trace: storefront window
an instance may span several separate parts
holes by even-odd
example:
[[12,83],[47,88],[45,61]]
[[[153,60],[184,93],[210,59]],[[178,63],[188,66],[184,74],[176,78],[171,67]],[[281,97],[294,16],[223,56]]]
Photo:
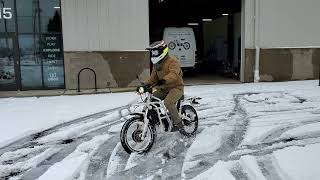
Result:
[[42,32],[62,33],[60,32],[62,31],[61,24],[61,20],[60,5],[60,1],[54,0],[41,0],[40,7],[42,11],[41,16],[41,25]]
[[41,67],[42,64],[39,51],[39,38],[35,36],[31,35],[20,35],[19,37],[20,57],[21,79],[22,83],[22,87],[25,89],[38,89],[42,87],[42,73]]
[[18,32],[21,33],[39,33],[40,31],[40,21],[41,19],[39,15],[41,15],[41,9],[39,9],[39,7],[38,2],[39,4],[41,0],[16,0],[17,12]]
[[0,17],[1,15],[0,22],[0,33],[16,32],[15,31],[15,24],[14,17],[15,19],[14,6],[14,1],[12,0],[1,0],[0,3]]
[[[12,42],[14,47],[17,47],[15,59],[11,61],[15,64],[19,64],[15,71],[19,71],[20,77],[18,81],[20,84],[22,90],[35,89],[41,89],[64,88],[64,68],[63,51],[60,4],[60,0],[0,0],[0,6],[11,7],[13,17],[11,21],[2,19],[0,17],[0,37],[11,32],[10,37],[17,40]],[[17,74],[17,72],[12,72],[13,74]],[[0,70],[5,68],[0,68]]]
[[0,37],[0,90],[9,89],[10,89],[16,84],[16,80],[14,67],[13,50],[13,42],[11,38],[6,37],[2,37],[1,39]]

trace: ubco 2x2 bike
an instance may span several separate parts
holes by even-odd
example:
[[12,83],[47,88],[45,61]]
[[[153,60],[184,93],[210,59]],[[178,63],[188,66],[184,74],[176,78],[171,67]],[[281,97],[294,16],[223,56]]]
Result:
[[[135,106],[142,106],[142,111],[138,113],[134,113],[130,114],[132,117],[126,121],[122,127],[120,135],[121,143],[126,152],[129,153],[136,152],[140,154],[148,152],[151,148],[155,141],[157,133],[157,126],[159,131],[170,132],[173,126],[169,113],[161,99],[153,96],[152,92],[153,88],[149,86],[145,86],[137,89],[137,92],[141,97],[144,93],[146,96],[142,103],[132,105]],[[192,104],[198,104],[197,100],[201,98],[189,98],[185,100],[184,96],[178,101],[177,105],[178,111],[181,118],[184,126],[178,131],[183,135],[189,137],[195,134],[197,130],[198,126],[198,117],[197,113]]]

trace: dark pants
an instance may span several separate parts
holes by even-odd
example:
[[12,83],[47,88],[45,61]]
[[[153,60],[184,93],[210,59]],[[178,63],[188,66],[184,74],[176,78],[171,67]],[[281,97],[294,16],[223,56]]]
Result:
[[157,90],[153,93],[154,96],[162,100],[164,100],[164,104],[168,110],[169,112],[174,125],[180,128],[183,126],[182,122],[177,109],[176,104],[178,100],[182,97],[183,93],[183,91],[179,89],[173,88],[175,89],[172,89],[168,92]]

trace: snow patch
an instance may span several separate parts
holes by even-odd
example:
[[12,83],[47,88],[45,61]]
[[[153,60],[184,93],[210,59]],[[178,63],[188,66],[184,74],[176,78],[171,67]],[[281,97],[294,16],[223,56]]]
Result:
[[223,131],[221,127],[219,126],[214,126],[206,128],[198,135],[197,136],[195,140],[191,146],[188,150],[185,159],[185,161],[189,161],[193,160],[194,157],[198,155],[211,153],[214,152],[221,146],[222,140]]
[[191,180],[213,180],[211,179],[220,180],[236,180],[234,176],[230,172],[226,163],[222,161],[218,161],[215,165],[206,171],[198,175],[194,178]]
[[13,160],[21,158],[21,157],[29,155],[33,153],[38,152],[44,149],[46,147],[40,146],[36,146],[33,148],[27,148],[19,149],[15,151],[11,152],[7,152],[3,153],[0,157],[0,162],[2,163],[6,161],[13,161]]
[[108,179],[113,175],[121,168],[120,165],[121,158],[117,155],[117,153],[120,149],[121,147],[122,149],[121,143],[119,142],[114,149],[110,157],[107,169],[107,179]]
[[61,161],[55,164],[48,169],[38,180],[46,180],[67,179],[71,179],[76,178],[80,176],[82,171],[86,171],[87,170],[81,167],[85,167],[87,163],[85,163],[89,158],[93,156],[97,149],[111,137],[110,135],[101,135],[93,138],[89,141],[83,143],[78,146],[74,152],[73,152]]
[[[148,177],[143,180],[152,180],[156,177],[158,176],[161,177],[163,171],[161,168],[160,170],[158,170],[155,174]],[[161,178],[161,179],[162,179],[163,178]]]
[[280,150],[273,152],[273,162],[278,169],[279,173],[285,178],[293,180],[312,179],[319,179],[320,175],[319,166],[320,158],[319,154],[320,150],[320,144],[311,144],[313,145],[308,145],[304,147],[290,147]]
[[[25,136],[30,135],[36,132],[39,132],[62,123],[63,123],[95,113],[126,105],[131,102],[136,102],[137,96],[131,92],[126,93],[121,93],[103,94],[89,95],[67,96],[39,97],[41,98],[32,97],[20,98],[0,98],[1,119],[0,134],[0,147],[5,146]],[[126,114],[125,110],[123,113]]]
[[182,168],[182,175],[180,176],[185,177],[185,172],[186,172],[195,167],[198,166],[201,161],[202,160],[194,160],[196,161],[191,161],[187,163],[184,164]]
[[0,177],[4,177],[10,175],[11,173],[22,172],[29,170],[29,169],[37,167],[38,165],[44,161],[60,151],[60,148],[52,148],[48,149],[36,156],[31,158],[26,161],[22,162],[18,162],[14,164],[2,165],[0,165]]
[[320,122],[316,123],[315,123],[304,125],[301,126],[287,131],[283,133],[280,137],[280,139],[284,139],[293,137],[310,136],[320,135]]
[[271,104],[288,103],[300,103],[300,100],[297,98],[293,96],[283,93],[261,93],[259,94],[245,95],[243,98],[248,101],[250,102],[257,103],[263,102],[267,104]]
[[206,128],[196,137],[196,138],[188,150],[186,154],[184,162],[182,168],[181,176],[185,179],[185,173],[200,162],[196,158],[196,156],[204,154],[207,154],[215,152],[221,145],[222,143],[222,137],[223,131],[221,127],[219,126],[214,126]]
[[83,132],[90,132],[90,130],[100,126],[102,125],[106,125],[107,123],[115,120],[119,118],[120,117],[116,114],[118,113],[111,113],[110,115],[94,120],[87,122],[81,124],[77,126],[72,126],[68,127],[56,132],[43,137],[38,140],[39,143],[43,143],[52,142],[60,140],[70,139],[78,137],[79,135],[83,135]]
[[266,180],[266,179],[263,175],[259,167],[255,157],[253,156],[244,156],[240,158],[239,162],[244,171],[248,176],[250,180]]
[[320,108],[318,108],[314,110],[313,113],[316,114],[320,114]]
[[132,168],[138,165],[138,163],[136,162],[139,157],[138,153],[131,153],[126,165],[125,170],[127,170]]
[[120,132],[124,123],[125,122],[118,124],[117,124],[110,127],[108,131],[110,133],[115,133]]

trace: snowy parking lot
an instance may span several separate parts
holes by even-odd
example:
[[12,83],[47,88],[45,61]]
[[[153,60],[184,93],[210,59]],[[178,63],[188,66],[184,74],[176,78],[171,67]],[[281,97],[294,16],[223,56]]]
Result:
[[190,86],[185,88],[185,95],[201,97],[200,104],[195,107],[199,117],[199,130],[195,137],[186,138],[177,132],[159,134],[155,143],[148,154],[126,154],[120,143],[119,132],[130,110],[130,104],[142,100],[132,92],[98,95],[66,96],[34,98],[10,98],[0,99],[1,118],[0,135],[0,179],[24,179],[57,180],[76,179],[80,180],[121,179],[193,179],[197,180],[212,179],[231,180],[235,179],[254,180],[285,180],[320,179],[320,172],[318,167],[320,147],[320,88],[317,81],[296,81],[290,82],[247,84]]

